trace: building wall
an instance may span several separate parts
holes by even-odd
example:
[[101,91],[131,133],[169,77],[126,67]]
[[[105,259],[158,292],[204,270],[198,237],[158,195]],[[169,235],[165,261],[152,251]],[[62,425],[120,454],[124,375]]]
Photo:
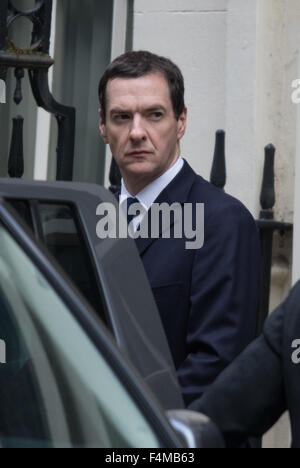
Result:
[[[271,142],[277,147],[276,186],[278,194],[276,209],[277,218],[291,222],[293,218],[293,188],[296,124],[296,109],[291,100],[291,82],[297,77],[298,39],[300,30],[297,26],[300,4],[295,0],[191,0],[152,0],[135,0],[134,37],[134,49],[147,49],[170,57],[182,68],[186,81],[187,104],[189,111],[188,131],[182,146],[182,153],[204,177],[209,178],[214,146],[214,132],[221,127],[227,131],[227,143],[226,147],[228,171],[227,191],[243,201],[256,217],[259,212],[259,203],[264,157],[264,147]],[[293,182],[287,186],[286,176]]]
[[135,0],[134,37],[133,43],[135,49],[147,49],[159,54],[168,56],[176,62],[182,69],[186,82],[186,101],[189,113],[187,136],[183,139],[182,152],[195,169],[199,171],[205,177],[209,177],[213,155],[216,129],[225,128],[225,99],[226,83],[224,79],[224,71],[226,67],[226,16],[227,0],[194,0],[178,0],[166,1],[154,0],[150,2],[146,0]]
[[[296,107],[297,116],[296,129],[297,138],[296,139],[296,164],[295,187],[295,202],[294,206],[295,210],[294,217],[294,241],[293,264],[293,282],[295,283],[299,280],[300,276],[300,102]],[[299,57],[300,47],[300,41],[298,41],[298,70],[297,79],[300,79],[300,61]]]
[[[215,130],[222,128],[227,132],[226,145],[228,179],[226,188],[227,192],[240,199],[257,219],[260,209],[259,201],[264,163],[264,147],[271,142],[276,146],[276,189],[277,199],[275,209],[276,220],[294,222],[294,187],[297,140],[297,114],[300,110],[291,101],[292,81],[299,77],[300,3],[296,0],[179,0],[134,0],[134,50],[145,49],[171,57],[181,68],[186,79],[187,103],[189,111],[188,130],[182,145],[182,154],[198,173],[209,179],[213,155]],[[271,304],[271,311],[285,298],[292,284],[292,266],[293,238],[291,234],[283,236],[276,234],[274,240]],[[291,441],[287,416],[265,437],[265,446],[287,447]],[[296,200],[297,225],[300,232],[300,196]],[[294,276],[300,275],[300,241],[294,245],[299,255],[299,264]],[[300,164],[297,177],[300,183]],[[300,116],[299,112],[298,129],[300,128]]]
[[[293,282],[295,283],[299,280],[300,276],[300,202],[299,204],[300,196],[300,104],[298,104],[297,111],[297,135],[296,166],[295,189],[295,205],[294,228],[294,239],[293,266]],[[300,60],[299,63],[299,71],[298,75],[300,78]]]

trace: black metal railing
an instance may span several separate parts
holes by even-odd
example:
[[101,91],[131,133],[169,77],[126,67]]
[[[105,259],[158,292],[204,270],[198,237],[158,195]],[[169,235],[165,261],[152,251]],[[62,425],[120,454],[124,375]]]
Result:
[[225,131],[219,129],[216,133],[216,138],[214,154],[212,168],[210,178],[210,182],[215,186],[223,190],[224,190],[226,183],[226,167],[225,144],[225,138],[226,136]]
[[257,223],[260,235],[262,258],[262,278],[260,300],[258,318],[258,335],[262,332],[264,323],[269,313],[271,279],[273,244],[273,238],[276,231],[280,232],[282,236],[287,233],[293,231],[293,224],[289,223],[276,221],[274,214],[274,208],[276,200],[275,189],[275,173],[274,169],[276,148],[272,145],[268,145],[265,149],[265,161],[264,172],[261,195],[261,210],[259,219]]
[[[9,68],[15,69],[16,87],[13,100],[18,106],[22,101],[22,81],[25,75],[24,70],[28,70],[32,92],[37,104],[56,117],[58,125],[57,166],[56,176],[57,180],[72,180],[73,173],[75,131],[75,109],[56,102],[49,89],[48,78],[49,68],[55,63],[49,55],[52,9],[52,0],[35,0],[35,7],[28,11],[21,11],[15,7],[12,0],[0,0],[0,79],[6,82]],[[10,177],[21,178],[24,172],[23,137],[23,117],[19,115],[13,119],[13,128],[8,167],[8,173]],[[19,48],[14,42],[10,34],[10,26],[20,18],[25,18],[33,24],[30,49]]]
[[[289,223],[275,221],[274,208],[276,200],[275,189],[275,156],[276,150],[272,144],[265,147],[265,158],[263,179],[260,200],[261,210],[259,219],[257,221],[260,239],[262,260],[262,270],[260,292],[260,299],[258,308],[257,323],[257,335],[261,334],[265,322],[269,313],[272,265],[273,243],[274,232],[279,231],[282,235],[293,230],[293,225]],[[226,182],[225,132],[221,130],[216,133],[216,141],[214,159],[211,177],[211,182],[218,187],[224,189]]]

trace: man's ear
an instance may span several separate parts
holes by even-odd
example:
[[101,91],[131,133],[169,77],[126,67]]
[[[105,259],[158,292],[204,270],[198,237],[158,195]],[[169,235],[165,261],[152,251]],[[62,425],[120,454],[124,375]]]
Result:
[[102,112],[100,109],[100,123],[99,127],[101,136],[104,142],[107,144],[109,143],[108,140],[106,126],[104,123],[103,118]]
[[187,109],[186,106],[183,112],[180,116],[178,120],[178,140],[181,140],[185,134],[187,122]]

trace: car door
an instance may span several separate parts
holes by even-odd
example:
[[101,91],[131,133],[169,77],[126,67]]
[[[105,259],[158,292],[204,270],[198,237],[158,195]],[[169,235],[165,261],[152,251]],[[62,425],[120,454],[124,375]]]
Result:
[[160,317],[141,261],[133,239],[99,239],[96,232],[97,220],[96,212],[100,203],[111,203],[117,208],[117,202],[110,192],[99,186],[75,183],[54,183],[30,182],[2,179],[0,183],[0,196],[12,206],[32,230],[38,242],[42,242],[74,283],[112,333],[120,349],[129,359],[165,409],[182,409],[184,406],[174,366]]
[[14,211],[7,202],[0,200],[0,339],[5,349],[0,366],[0,447],[103,447],[108,448],[149,447],[183,448],[182,443],[172,429],[155,397],[151,395],[145,385],[129,362],[121,353],[99,318],[91,307],[64,276],[45,250],[39,248],[30,233],[16,221]]

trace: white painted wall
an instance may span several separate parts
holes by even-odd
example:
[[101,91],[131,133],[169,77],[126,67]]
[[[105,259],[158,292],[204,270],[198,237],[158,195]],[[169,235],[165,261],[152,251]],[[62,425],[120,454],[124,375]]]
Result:
[[167,1],[155,0],[135,0],[134,43],[134,49],[146,49],[158,54],[168,56],[179,65],[183,72],[186,84],[186,101],[189,113],[187,134],[182,142],[182,154],[198,172],[208,178],[210,173],[214,148],[216,130],[225,127],[225,105],[226,83],[224,72],[226,68],[226,34],[227,0],[171,0]]
[[208,179],[211,169],[215,139],[215,131],[220,128],[225,129],[227,133],[227,143],[226,147],[228,172],[227,191],[243,201],[254,215],[258,213],[257,199],[261,181],[257,177],[257,159],[262,160],[262,154],[255,154],[256,138],[256,95],[258,34],[257,29],[257,0],[217,0],[213,1],[203,0],[151,1],[135,0],[134,49],[146,49],[172,58],[182,69],[186,83],[186,100],[189,111],[188,130],[182,146],[182,154],[192,165],[196,171]]
[[297,154],[296,173],[295,184],[296,188],[295,193],[295,206],[294,229],[294,250],[293,255],[294,253],[293,260],[293,282],[296,283],[300,278],[300,106],[299,111],[297,122],[298,133]]
[[[294,230],[294,239],[293,262],[293,284],[300,280],[300,103],[297,106],[297,122],[296,126],[297,132],[296,162],[295,187],[295,199]],[[300,60],[299,58],[298,74],[298,78],[300,78]],[[299,52],[300,50],[300,41],[299,43]]]
[[[188,131],[182,146],[182,153],[199,173],[208,178],[210,173],[214,144],[214,131],[223,127],[227,133],[227,154],[228,176],[227,191],[243,201],[256,217],[259,212],[259,198],[264,158],[264,147],[271,142],[277,147],[276,177],[278,200],[275,208],[278,219],[292,222],[294,192],[293,188],[296,123],[296,110],[290,99],[292,79],[297,78],[298,36],[300,42],[300,2],[295,0],[199,0],[135,0],[134,49],[146,49],[172,58],[182,69],[186,82],[186,98],[189,111]],[[290,184],[285,184],[288,177]]]

